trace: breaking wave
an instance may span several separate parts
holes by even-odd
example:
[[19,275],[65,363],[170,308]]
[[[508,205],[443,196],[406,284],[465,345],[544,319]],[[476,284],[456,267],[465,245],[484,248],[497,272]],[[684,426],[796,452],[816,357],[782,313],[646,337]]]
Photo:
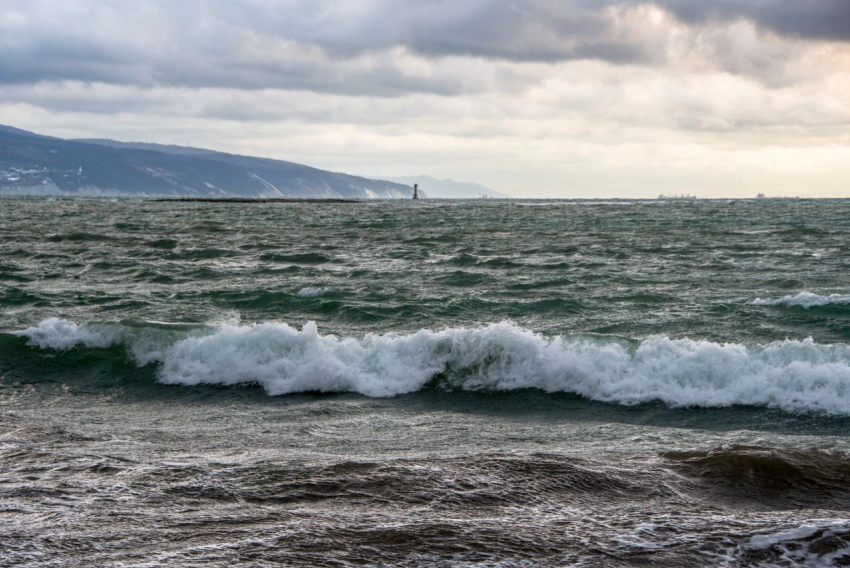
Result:
[[827,296],[804,291],[796,295],[790,295],[780,298],[771,300],[758,298],[752,304],[763,306],[779,306],[811,308],[832,305],[850,305],[850,295],[831,294]]
[[138,366],[156,365],[160,382],[175,385],[259,385],[272,395],[306,392],[353,392],[372,397],[389,397],[418,391],[429,385],[448,390],[493,391],[536,389],[552,393],[570,393],[598,401],[631,405],[658,400],[672,407],[724,407],[736,405],[764,406],[794,412],[814,411],[850,416],[850,345],[788,340],[757,346],[652,336],[640,341],[585,335],[546,337],[506,322],[479,328],[455,328],[438,331],[421,330],[412,334],[370,334],[358,339],[319,334],[316,324],[310,321],[299,330],[281,322],[243,325],[231,321],[198,328],[171,324],[82,323],[53,318],[15,334],[35,348],[58,350],[78,348],[101,349],[121,345]]
[[298,292],[298,296],[303,297],[309,298],[321,296],[329,292],[329,288],[315,287],[305,287]]

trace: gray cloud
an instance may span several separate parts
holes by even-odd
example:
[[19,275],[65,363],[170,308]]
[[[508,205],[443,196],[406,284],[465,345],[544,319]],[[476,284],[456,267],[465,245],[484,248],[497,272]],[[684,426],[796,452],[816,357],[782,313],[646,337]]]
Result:
[[850,41],[850,2],[845,0],[654,0],[654,2],[668,10],[684,22],[701,24],[739,19],[750,20],[761,27],[779,34],[806,39]]
[[304,89],[332,92],[393,95],[411,91],[453,94],[477,87],[456,78],[444,82],[438,73],[415,77],[381,54],[399,47],[424,58],[466,57],[524,62],[550,62],[589,58],[620,62],[646,62],[652,57],[641,44],[613,35],[609,19],[597,9],[599,2],[527,0],[510,3],[474,0],[458,3],[435,0],[371,0],[359,2],[289,0],[281,2],[246,1],[238,2],[187,0],[176,4],[161,2],[134,4],[85,0],[63,5],[59,19],[54,12],[57,2],[13,0],[0,10],[0,83],[20,83],[56,80],[94,81],[117,84]]
[[[185,0],[177,3],[160,0],[135,3],[113,0],[62,2],[55,0],[8,0],[0,9],[0,84],[20,84],[67,80],[150,87],[156,86],[302,90],[365,96],[396,96],[414,92],[447,95],[525,88],[529,75],[510,67],[465,66],[454,60],[462,59],[511,64],[536,63],[549,64],[577,60],[598,60],[616,64],[666,66],[673,41],[664,29],[654,29],[638,17],[629,21],[628,14],[648,4],[637,0],[466,0],[362,0],[357,2],[337,0]],[[707,26],[743,19],[792,37],[837,40],[850,39],[850,3],[845,0],[788,1],[784,0],[654,0],[685,24]],[[716,65],[733,73],[750,74],[767,83],[784,84],[788,76],[771,77],[772,70],[782,65],[788,53],[781,49],[750,49],[744,57],[723,44],[701,49]]]

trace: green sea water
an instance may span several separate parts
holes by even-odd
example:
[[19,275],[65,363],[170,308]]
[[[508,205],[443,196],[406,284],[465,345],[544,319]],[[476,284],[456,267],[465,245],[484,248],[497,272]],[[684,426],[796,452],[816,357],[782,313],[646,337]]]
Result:
[[128,199],[1,199],[0,205],[0,505],[6,529],[0,539],[0,559],[11,564],[366,564],[693,565],[842,565],[850,559],[850,457],[850,200],[613,201],[379,201],[350,204],[197,204]]

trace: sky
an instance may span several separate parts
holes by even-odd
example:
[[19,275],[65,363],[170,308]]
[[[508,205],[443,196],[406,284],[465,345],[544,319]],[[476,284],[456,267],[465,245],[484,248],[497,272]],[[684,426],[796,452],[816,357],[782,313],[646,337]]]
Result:
[[61,137],[96,137],[197,146],[235,153],[283,159],[335,171],[371,176],[429,175],[477,182],[517,197],[573,198],[654,197],[661,193],[690,193],[702,197],[752,197],[761,191],[769,196],[850,197],[850,0],[150,0],[4,0],[0,5],[0,123]]

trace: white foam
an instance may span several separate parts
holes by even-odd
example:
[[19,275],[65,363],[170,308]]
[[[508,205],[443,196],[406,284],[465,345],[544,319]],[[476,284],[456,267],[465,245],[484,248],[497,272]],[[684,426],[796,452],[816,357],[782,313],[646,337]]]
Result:
[[[776,561],[773,565],[809,567],[833,567],[839,559],[845,559],[850,553],[850,547],[846,546],[850,527],[847,522],[838,522],[827,520],[814,520],[808,524],[774,533],[754,536],[738,550],[740,551],[763,550],[772,550],[776,556]],[[845,544],[834,549],[820,547],[812,548],[813,539],[823,539]]]
[[791,297],[791,295],[776,299],[770,300],[758,298],[752,303],[756,305],[767,306],[781,306],[810,308],[831,305],[843,305],[850,304],[850,295],[831,294],[826,296],[805,291]]
[[81,346],[88,348],[104,349],[123,344],[137,364],[141,366],[162,361],[167,351],[180,341],[195,336],[202,335],[210,331],[202,328],[188,329],[166,323],[157,323],[151,322],[146,326],[130,326],[117,323],[88,323],[78,324],[69,320],[57,318],[48,318],[37,325],[12,334],[28,338],[29,346],[61,351],[65,351]]
[[80,345],[90,348],[107,348],[120,341],[120,333],[105,333],[103,328],[97,330],[93,329],[87,324],[79,325],[73,321],[56,318],[49,318],[41,322],[36,326],[28,328],[22,331],[14,332],[15,335],[27,337],[29,345],[44,349],[67,350]]
[[749,547],[757,549],[767,549],[780,543],[805,539],[812,536],[824,528],[816,525],[804,525],[802,526],[771,534],[759,535],[753,536],[750,540]]
[[816,411],[850,415],[850,345],[820,345],[811,340],[783,341],[755,347],[653,336],[639,342],[584,336],[547,338],[505,322],[475,329],[457,328],[437,332],[422,330],[410,335],[367,335],[362,338],[341,338],[319,334],[315,323],[309,322],[299,330],[282,323],[243,325],[227,322],[191,332],[114,324],[78,324],[53,318],[17,334],[28,337],[31,345],[43,348],[68,349],[78,345],[100,349],[121,342],[139,365],[158,363],[160,381],[173,385],[258,383],[271,395],[310,391],[353,392],[375,397],[387,397],[418,391],[436,377],[442,387],[478,391],[507,391],[528,388],[581,395],[593,400],[629,405],[658,400],[672,407],[754,405],[794,411]]
[[324,295],[330,291],[328,288],[314,287],[305,287],[298,292],[298,296],[303,297],[316,297]]

